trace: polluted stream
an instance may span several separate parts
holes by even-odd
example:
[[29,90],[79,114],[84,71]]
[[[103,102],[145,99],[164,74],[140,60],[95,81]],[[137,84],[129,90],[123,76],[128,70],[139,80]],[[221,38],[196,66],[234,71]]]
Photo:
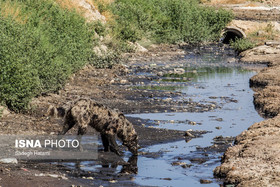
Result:
[[[125,114],[130,119],[136,119],[147,122],[142,124],[148,128],[157,128],[183,131],[187,134],[184,140],[162,143],[144,147],[139,150],[140,154],[137,159],[137,174],[129,174],[127,179],[110,178],[102,179],[94,178],[92,185],[99,185],[108,186],[112,185],[131,186],[217,186],[223,185],[223,180],[213,176],[213,169],[219,165],[223,154],[227,147],[232,145],[236,136],[253,124],[263,120],[258,114],[253,105],[253,92],[249,86],[249,79],[257,73],[250,66],[238,64],[232,51],[221,50],[220,47],[210,47],[208,48],[199,48],[191,49],[189,53],[181,60],[172,64],[163,63],[137,64],[133,66],[139,68],[134,73],[141,76],[152,77],[144,83],[137,83],[129,86],[133,89],[156,90],[171,90],[175,92],[181,92],[183,97],[171,99],[185,100],[214,106],[208,110],[200,110],[189,112],[173,112],[145,113]],[[105,172],[104,175],[112,173],[121,173],[124,168],[121,166],[109,167],[104,171],[104,166],[98,164],[94,161],[82,161],[79,169],[89,172]],[[75,170],[75,163],[65,163],[64,165]],[[123,160],[128,161],[130,153],[126,151]],[[203,132],[198,137],[195,132]],[[170,98],[160,98],[168,100]]]

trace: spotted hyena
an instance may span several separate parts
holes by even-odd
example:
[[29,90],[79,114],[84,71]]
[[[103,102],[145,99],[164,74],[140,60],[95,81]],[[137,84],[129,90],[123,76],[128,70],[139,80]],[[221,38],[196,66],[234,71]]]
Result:
[[67,133],[73,126],[78,125],[78,135],[82,135],[86,133],[88,125],[92,127],[99,132],[100,132],[102,141],[104,147],[104,151],[110,151],[114,152],[119,155],[120,155],[119,149],[115,139],[115,134],[118,137],[133,155],[137,155],[138,143],[138,137],[136,132],[132,124],[127,120],[123,114],[116,111],[110,109],[101,104],[89,99],[80,99],[73,104],[66,112],[64,120],[64,124],[63,129],[61,133],[63,135]]

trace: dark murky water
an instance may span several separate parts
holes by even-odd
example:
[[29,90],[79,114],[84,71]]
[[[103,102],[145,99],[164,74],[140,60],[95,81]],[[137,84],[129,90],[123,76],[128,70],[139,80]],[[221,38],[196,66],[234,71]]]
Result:
[[[255,110],[253,103],[253,92],[249,87],[249,78],[253,76],[256,72],[247,70],[233,63],[227,63],[229,59],[229,55],[223,52],[215,52],[206,50],[203,54],[195,52],[191,52],[186,57],[184,63],[180,62],[180,68],[185,68],[185,73],[178,75],[170,73],[165,73],[160,80],[155,80],[145,85],[138,85],[137,89],[152,89],[175,90],[187,94],[186,100],[192,100],[198,102],[216,105],[220,106],[216,110],[194,113],[185,112],[177,113],[156,113],[132,114],[127,116],[140,118],[149,120],[154,124],[153,128],[162,128],[186,131],[202,130],[211,131],[199,138],[195,138],[189,141],[179,141],[156,145],[144,148],[139,151],[152,152],[162,153],[155,157],[143,156],[145,155],[138,156],[138,173],[134,177],[133,183],[138,185],[151,186],[218,186],[223,182],[218,179],[215,179],[213,175],[213,169],[220,164],[220,158],[224,152],[205,148],[209,146],[213,146],[214,138],[218,136],[229,137],[235,137],[254,123],[263,120]],[[95,165],[94,162],[82,162],[82,169],[88,171],[98,171],[99,165]],[[208,184],[201,184],[200,179],[207,179],[213,183]],[[110,172],[118,172],[122,169],[118,167]],[[141,74],[149,76],[154,74],[147,72]],[[230,144],[233,142],[229,141],[224,144]],[[74,165],[68,164],[69,168]]]
[[[249,87],[248,79],[255,74],[255,72],[243,70],[237,67],[232,67],[224,71],[212,71],[205,74],[205,76],[198,76],[191,86],[178,88],[179,91],[187,93],[190,97],[186,98],[201,102],[213,102],[221,104],[221,109],[217,109],[213,111],[198,113],[171,113],[149,114],[135,114],[129,116],[153,120],[159,124],[156,128],[163,128],[181,130],[204,130],[212,132],[206,134],[201,138],[197,138],[193,139],[189,142],[182,141],[152,146],[142,150],[148,152],[155,152],[162,151],[165,153],[160,157],[155,159],[140,157],[138,161],[139,171],[135,181],[139,184],[144,185],[175,186],[182,186],[187,184],[191,186],[201,186],[200,179],[207,179],[214,182],[210,184],[202,184],[206,186],[218,186],[219,180],[214,179],[212,171],[215,167],[219,165],[221,153],[214,152],[206,156],[201,152],[200,148],[211,146],[214,137],[219,136],[227,137],[228,136],[236,136],[253,124],[262,120],[262,119],[255,110],[253,104],[253,92]],[[191,164],[191,168],[184,168],[180,166],[172,166],[173,161],[179,161],[188,165]],[[198,163],[189,161],[193,158],[199,158],[203,160]],[[161,180],[164,178],[170,178],[173,180]]]

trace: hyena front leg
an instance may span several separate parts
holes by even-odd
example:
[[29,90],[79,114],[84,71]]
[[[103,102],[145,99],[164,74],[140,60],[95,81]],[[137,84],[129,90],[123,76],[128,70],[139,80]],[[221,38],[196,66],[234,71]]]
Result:
[[121,151],[120,153],[119,148],[116,142],[115,135],[108,134],[104,133],[102,133],[101,136],[102,142],[104,147],[104,151],[107,152],[110,150],[112,152],[116,153],[117,155],[121,155]]
[[110,147],[109,145],[109,141],[107,135],[103,133],[101,133],[101,138],[104,149],[104,152],[108,152]]
[[86,134],[87,130],[87,129],[86,125],[81,125],[81,127],[79,123],[78,133],[77,134],[77,139],[80,143],[79,149],[82,153],[83,150],[82,141],[82,135]]

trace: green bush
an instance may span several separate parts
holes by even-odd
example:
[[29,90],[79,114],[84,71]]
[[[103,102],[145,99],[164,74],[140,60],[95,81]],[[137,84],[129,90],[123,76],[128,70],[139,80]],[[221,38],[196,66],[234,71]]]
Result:
[[159,43],[175,43],[179,42],[198,43],[200,42],[217,40],[220,36],[221,31],[225,26],[234,16],[229,12],[224,10],[216,10],[212,8],[200,6],[197,0],[120,0],[116,0],[112,5],[112,11],[116,16],[116,24],[113,25],[112,29],[116,36],[124,40],[128,40],[134,42],[144,37]]
[[[24,23],[2,14],[5,10],[0,9],[0,24],[1,28],[0,33],[1,37],[0,42],[0,101],[5,104],[11,109],[16,111],[21,110],[26,108],[31,98],[43,92],[55,91],[62,87],[69,76],[87,63],[92,54],[92,50],[94,42],[94,30],[92,26],[86,23],[84,19],[74,11],[65,10],[61,8],[51,0],[45,0],[41,1],[35,0],[16,0],[12,2],[20,8],[20,12],[18,17],[27,18],[27,21]],[[6,1],[0,0],[1,5]]]
[[231,40],[230,42],[230,46],[238,52],[240,53],[241,52],[246,50],[251,49],[256,46],[256,44],[250,40],[249,39],[237,38],[235,41]]

